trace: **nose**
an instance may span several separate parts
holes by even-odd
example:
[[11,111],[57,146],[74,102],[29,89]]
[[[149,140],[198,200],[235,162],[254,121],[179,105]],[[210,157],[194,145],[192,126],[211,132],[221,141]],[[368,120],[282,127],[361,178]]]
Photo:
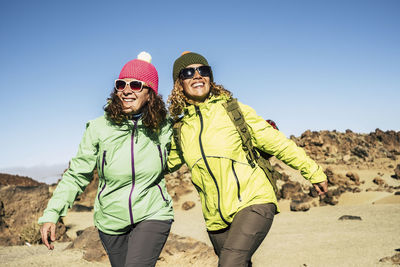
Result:
[[131,89],[129,84],[127,83],[125,87],[122,92],[123,92],[124,95],[127,95],[132,93],[132,89]]
[[203,76],[200,75],[198,70],[196,69],[194,74],[193,77],[194,78],[200,78]]

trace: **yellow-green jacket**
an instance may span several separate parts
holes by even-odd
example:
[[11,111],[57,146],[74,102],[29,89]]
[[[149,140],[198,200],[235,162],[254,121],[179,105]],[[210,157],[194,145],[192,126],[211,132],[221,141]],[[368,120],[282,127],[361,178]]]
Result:
[[[168,160],[168,167],[170,171],[175,171],[185,162],[191,171],[193,183],[199,193],[207,229],[211,231],[218,230],[225,228],[232,222],[233,218],[238,211],[253,204],[270,203],[278,203],[272,187],[262,169],[258,166],[252,169],[246,158],[246,154],[242,148],[242,141],[226,110],[221,104],[227,101],[225,96],[212,97],[207,101],[196,106],[192,105],[185,108],[181,131],[181,139],[182,157],[177,149],[174,139],[172,138],[171,150]],[[301,171],[302,175],[312,183],[318,183],[326,180],[326,176],[318,165],[305,154],[304,150],[296,146],[294,142],[286,138],[283,133],[274,129],[250,107],[239,102],[240,106],[252,137],[253,145],[261,150],[274,155],[288,165]]]

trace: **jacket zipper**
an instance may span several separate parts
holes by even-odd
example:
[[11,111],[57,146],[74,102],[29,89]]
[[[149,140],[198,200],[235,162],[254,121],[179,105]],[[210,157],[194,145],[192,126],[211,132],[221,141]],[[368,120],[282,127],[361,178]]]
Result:
[[131,190],[129,196],[129,208],[130,220],[131,224],[134,224],[133,218],[132,207],[132,193],[134,189],[135,185],[135,175],[134,156],[134,134],[137,126],[137,122],[138,121],[134,120],[134,127],[132,131],[131,138],[131,159],[132,177],[132,185]]
[[195,106],[196,113],[199,115],[200,123],[201,129],[200,127],[199,141],[201,153],[207,169],[215,184],[217,190],[218,198],[218,211],[223,222],[227,224],[228,225],[230,225],[223,216],[221,211],[220,204],[220,194],[218,185],[215,177],[210,168],[205,155],[202,143],[201,134],[202,136],[203,126],[203,118],[200,110],[198,106]]
[[[163,157],[161,149],[161,146],[159,145],[157,145],[158,148],[161,161],[161,171],[163,171],[164,166]],[[161,195],[163,199],[166,203],[168,202],[166,198],[165,198],[161,188],[158,183],[157,186],[159,188]]]
[[104,189],[105,189],[106,183],[105,177],[104,174],[104,165],[107,164],[106,161],[106,149],[105,151],[104,149],[103,154],[101,169],[101,173],[104,181],[104,185],[103,185],[101,190],[98,195],[98,199],[100,202],[100,196]]
[[238,199],[241,203],[242,199],[240,195],[240,184],[234,167],[234,162],[232,159],[232,170],[237,184],[238,192]]

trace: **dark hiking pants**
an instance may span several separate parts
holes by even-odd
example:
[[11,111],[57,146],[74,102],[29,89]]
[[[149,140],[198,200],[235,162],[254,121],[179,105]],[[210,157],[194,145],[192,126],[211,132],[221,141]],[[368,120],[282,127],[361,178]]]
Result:
[[112,267],[122,267],[126,266],[145,267],[154,267],[168,237],[171,228],[172,220],[145,220],[134,225],[128,233],[120,235],[111,235],[103,233],[99,229],[99,235],[103,245],[108,255]]
[[209,231],[208,233],[216,254],[218,255],[219,259],[218,266],[225,267],[243,267],[252,266],[251,262],[251,258],[266,236],[272,224],[274,216],[276,212],[276,206],[272,202],[267,204],[258,204],[247,207],[237,213],[234,218],[229,228],[218,231]]

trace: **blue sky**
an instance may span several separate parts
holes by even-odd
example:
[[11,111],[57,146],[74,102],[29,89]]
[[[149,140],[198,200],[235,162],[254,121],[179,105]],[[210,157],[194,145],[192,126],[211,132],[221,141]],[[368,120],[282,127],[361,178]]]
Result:
[[348,0],[238,1],[35,1],[1,0],[0,5],[0,125],[0,169],[15,166],[49,165],[67,162],[76,152],[87,121],[103,114],[102,108],[123,65],[144,50],[151,54],[160,78],[159,91],[166,100],[172,87],[172,64],[182,51],[189,50],[203,54],[212,66],[216,82],[225,86],[242,102],[251,106],[263,117],[274,119],[285,134],[298,136],[306,130],[350,130],[367,134],[377,129],[400,131],[400,0],[367,1]]

